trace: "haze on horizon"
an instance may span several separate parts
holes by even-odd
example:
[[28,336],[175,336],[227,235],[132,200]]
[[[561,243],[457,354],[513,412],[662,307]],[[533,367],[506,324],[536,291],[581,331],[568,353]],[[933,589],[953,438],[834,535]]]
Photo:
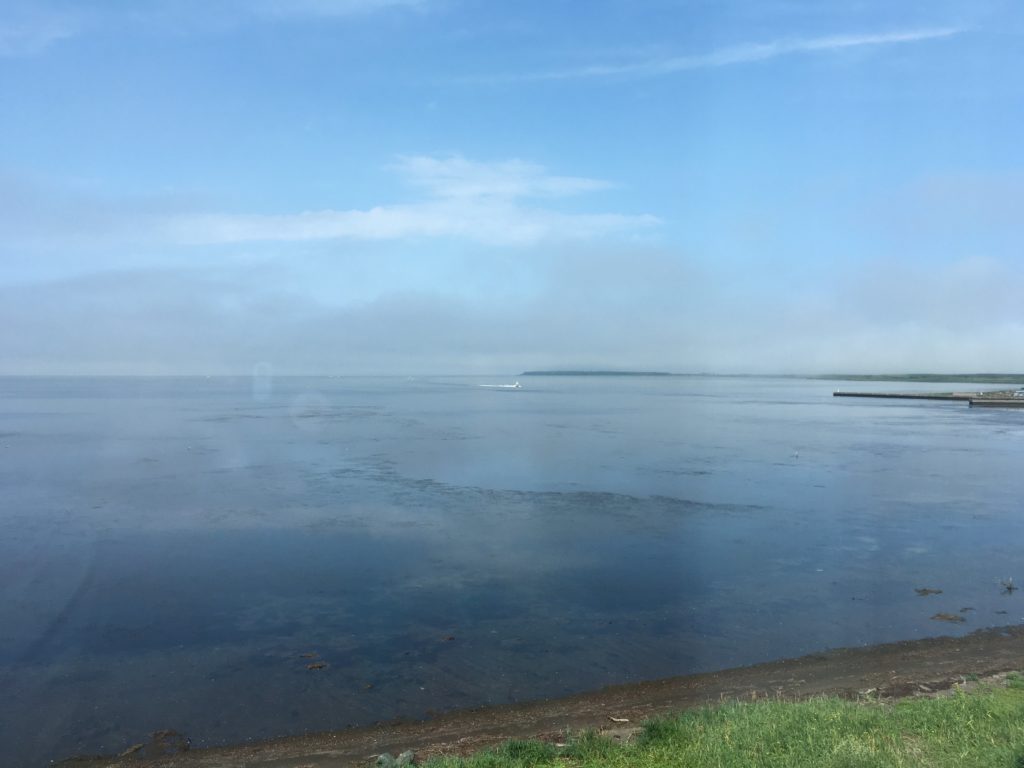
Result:
[[1021,143],[1024,8],[1008,0],[835,3],[678,0],[492,3],[470,0],[217,0],[202,4],[159,0],[129,8],[111,0],[7,0],[0,13],[0,374],[246,374],[263,365],[281,374],[491,373],[554,368],[780,373],[1024,371],[1024,147]]

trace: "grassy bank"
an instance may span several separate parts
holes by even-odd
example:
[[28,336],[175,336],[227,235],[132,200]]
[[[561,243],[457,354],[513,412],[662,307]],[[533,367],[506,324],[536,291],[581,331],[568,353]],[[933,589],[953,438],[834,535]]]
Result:
[[437,758],[426,763],[431,768],[524,768],[528,766],[574,767],[625,766],[632,768],[704,767],[854,768],[916,766],[1024,768],[1024,678],[1012,674],[1006,681],[932,698],[915,698],[894,702],[855,702],[823,697],[802,702],[769,701],[725,704],[688,711],[675,717],[647,722],[629,743],[619,743],[589,732],[567,739],[564,746],[541,742],[514,741],[468,758]]

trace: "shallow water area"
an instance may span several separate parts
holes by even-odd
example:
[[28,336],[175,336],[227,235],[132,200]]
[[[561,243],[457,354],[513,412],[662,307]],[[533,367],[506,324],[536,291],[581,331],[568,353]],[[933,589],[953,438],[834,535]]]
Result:
[[[448,709],[548,697],[608,684],[722,668],[836,647],[959,632],[1024,621],[1024,598],[999,586],[1019,565],[1024,414],[933,402],[834,399],[835,382],[793,379],[688,377],[630,378],[530,377],[520,390],[488,390],[475,378],[259,378],[0,379],[0,682],[0,742],[9,746],[11,765],[34,765],[78,753],[117,752],[164,728],[184,732],[196,746],[362,724],[394,717],[419,718]],[[935,621],[937,613],[962,615],[963,623]],[[941,391],[963,386],[934,384],[911,387]],[[941,594],[918,596],[918,587],[942,589]]]

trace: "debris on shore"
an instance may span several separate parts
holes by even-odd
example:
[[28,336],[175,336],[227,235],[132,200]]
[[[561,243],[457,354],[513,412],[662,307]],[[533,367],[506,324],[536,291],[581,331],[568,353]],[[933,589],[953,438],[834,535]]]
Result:
[[414,761],[415,757],[413,750],[406,750],[395,757],[388,753],[384,753],[378,756],[375,765],[379,768],[407,768],[415,765]]

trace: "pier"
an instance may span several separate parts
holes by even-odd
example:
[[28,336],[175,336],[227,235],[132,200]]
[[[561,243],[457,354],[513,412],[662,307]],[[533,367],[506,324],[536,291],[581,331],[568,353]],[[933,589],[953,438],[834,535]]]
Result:
[[1024,408],[1024,397],[1014,397],[1014,391],[1001,390],[984,392],[914,393],[858,392],[844,391],[833,391],[833,397],[846,397],[888,399],[950,401],[967,402],[970,407],[1007,408]]
[[849,397],[895,399],[935,400],[944,401],[970,401],[974,398],[979,397],[979,393],[891,393],[834,391],[833,397]]

